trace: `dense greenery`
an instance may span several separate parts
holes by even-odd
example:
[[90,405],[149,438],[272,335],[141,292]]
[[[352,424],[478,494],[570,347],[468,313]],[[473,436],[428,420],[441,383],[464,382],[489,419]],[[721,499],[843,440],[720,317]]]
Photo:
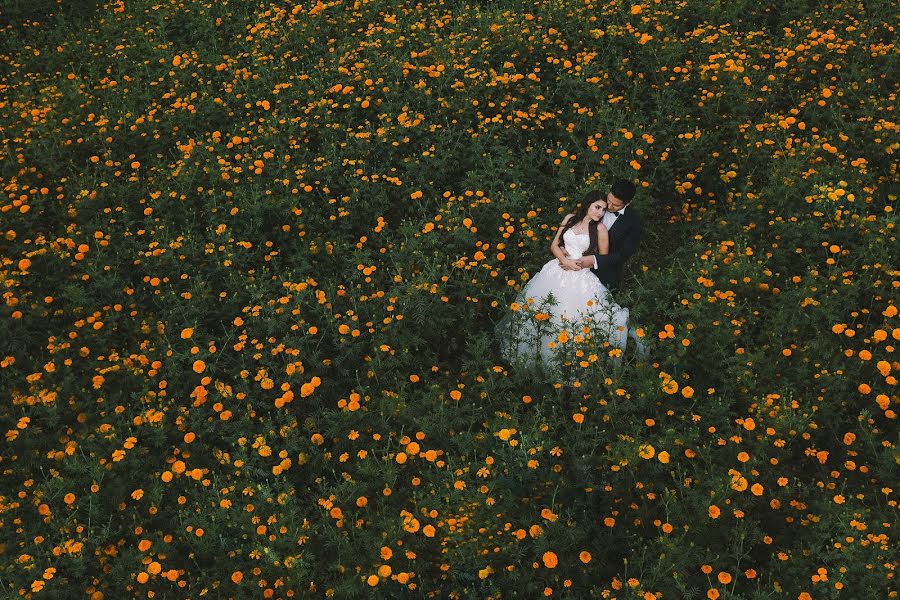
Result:
[[[896,9],[888,2],[561,2],[246,2],[235,0],[9,1],[0,10],[0,185],[0,386],[5,447],[0,455],[0,588],[8,598],[468,597],[483,598],[895,598],[897,498],[897,237]],[[494,329],[524,283],[546,261],[555,227],[585,191],[623,177],[636,181],[645,234],[617,302],[630,308],[651,349],[646,361],[626,352],[621,364],[579,331],[561,333],[562,371],[517,368],[501,360]]]

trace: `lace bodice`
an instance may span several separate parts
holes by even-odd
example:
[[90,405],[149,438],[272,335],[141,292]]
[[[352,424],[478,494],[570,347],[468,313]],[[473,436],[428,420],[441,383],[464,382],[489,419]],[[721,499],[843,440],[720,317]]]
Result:
[[590,238],[588,233],[580,234],[575,232],[571,229],[568,229],[563,235],[563,239],[565,243],[565,248],[570,257],[576,258],[582,256],[583,252],[587,249],[590,243]]

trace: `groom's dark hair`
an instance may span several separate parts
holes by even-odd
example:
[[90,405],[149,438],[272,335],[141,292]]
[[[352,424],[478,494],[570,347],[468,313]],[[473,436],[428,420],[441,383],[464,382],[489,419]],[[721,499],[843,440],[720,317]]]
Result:
[[620,179],[613,184],[610,190],[612,194],[621,200],[627,205],[631,202],[636,192],[636,188],[634,184],[628,180]]

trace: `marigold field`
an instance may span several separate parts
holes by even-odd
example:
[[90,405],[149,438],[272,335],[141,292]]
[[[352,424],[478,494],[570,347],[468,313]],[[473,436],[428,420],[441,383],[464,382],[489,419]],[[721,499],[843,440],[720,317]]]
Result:
[[[898,12],[891,2],[645,0],[641,3],[577,0],[450,2],[262,0],[5,0],[0,8],[0,430],[0,597],[33,599],[252,598],[882,599],[898,597],[898,287]],[[615,351],[579,329],[559,335],[560,369],[529,369],[503,361],[494,330],[527,280],[551,257],[548,247],[561,218],[591,187],[605,190],[618,177],[634,180],[645,233],[615,300],[628,308],[650,351],[645,359]]]

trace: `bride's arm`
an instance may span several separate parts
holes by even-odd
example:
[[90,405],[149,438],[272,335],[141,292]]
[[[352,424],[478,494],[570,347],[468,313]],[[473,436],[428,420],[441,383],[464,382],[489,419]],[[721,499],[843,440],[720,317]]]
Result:
[[562,221],[550,245],[550,251],[555,257],[559,259],[561,265],[564,266],[577,267],[576,263],[568,257],[563,248],[558,244],[564,227],[565,225],[573,215],[571,214],[567,214]]
[[608,229],[602,224],[604,223],[598,221],[597,227],[598,247],[597,255],[607,255],[609,252],[609,236]]

